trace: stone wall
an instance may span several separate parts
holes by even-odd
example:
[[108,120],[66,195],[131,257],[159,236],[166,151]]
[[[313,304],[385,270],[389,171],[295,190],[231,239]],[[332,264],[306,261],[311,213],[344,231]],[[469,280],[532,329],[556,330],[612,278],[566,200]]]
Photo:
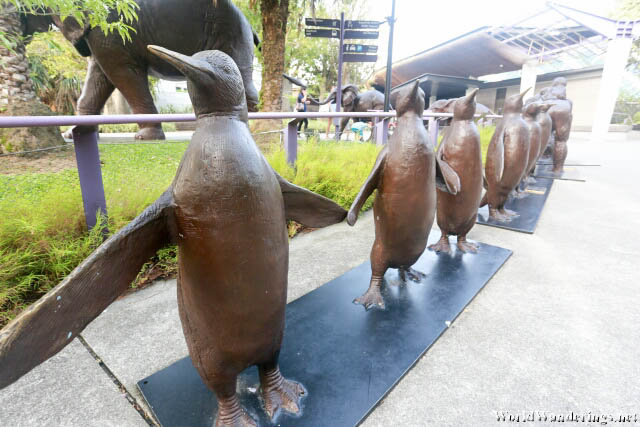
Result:
[[[8,50],[0,45],[0,104],[8,104],[14,102],[22,102],[31,100],[36,98],[32,82],[29,77],[28,68],[28,64],[25,55],[25,48],[23,44],[19,44],[13,51]],[[12,13],[4,14],[0,13],[0,29],[9,33],[20,30],[20,23],[18,13]]]

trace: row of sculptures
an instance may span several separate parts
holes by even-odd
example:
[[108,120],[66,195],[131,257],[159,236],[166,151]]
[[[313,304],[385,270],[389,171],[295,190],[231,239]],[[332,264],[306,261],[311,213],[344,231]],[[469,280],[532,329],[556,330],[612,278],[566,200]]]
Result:
[[[452,128],[437,150],[423,126],[425,96],[417,81],[397,94],[397,128],[381,152],[348,212],[332,201],[288,182],[273,170],[255,144],[248,127],[248,107],[242,72],[231,57],[218,50],[201,51],[190,57],[162,47],[148,45],[150,55],[173,66],[184,75],[197,119],[196,131],[182,159],[173,182],[160,198],[118,233],[109,238],[58,285],[0,331],[0,388],[6,387],[65,347],[96,317],[131,285],[143,264],[161,248],[174,242],[180,248],[177,298],[182,327],[192,361],[205,384],[214,392],[218,402],[217,426],[253,426],[257,423],[241,406],[236,391],[237,376],[249,366],[258,365],[264,411],[274,420],[280,412],[299,413],[306,390],[302,384],[285,378],[279,370],[278,357],[284,333],[288,264],[287,218],[312,227],[322,227],[346,220],[353,226],[366,199],[377,189],[374,205],[375,239],[371,252],[371,278],[368,290],[353,302],[368,308],[385,308],[381,290],[386,269],[397,268],[401,280],[420,281],[424,274],[411,268],[425,250],[435,216],[443,236],[431,249],[440,252],[451,252],[448,236],[457,236],[457,249],[462,252],[476,252],[479,248],[465,238],[475,223],[482,194],[483,180],[480,138],[474,120],[476,90],[452,103],[453,115]],[[503,177],[519,183],[528,164],[529,130],[535,119],[521,119],[522,94],[508,98],[505,117],[496,130],[487,166],[488,204],[500,213],[503,199],[514,188]],[[535,118],[544,108],[533,100],[524,114]],[[513,172],[517,159],[519,171]]]
[[[502,120],[498,122],[488,148],[483,182],[486,192],[481,201],[480,207],[488,205],[490,218],[506,223],[518,215],[504,207],[509,197],[521,198],[525,196],[524,190],[528,184],[536,182],[533,176],[538,162],[546,152],[552,159],[552,173],[561,176],[567,155],[567,143],[569,138],[572,119],[572,102],[566,98],[566,78],[560,77],[555,79],[550,87],[542,89],[539,93],[523,102],[523,98],[528,91],[508,97],[505,102]],[[453,132],[455,132],[455,99],[439,101],[429,109],[435,112],[443,112],[454,113]],[[446,132],[442,146],[446,147],[449,136]]]

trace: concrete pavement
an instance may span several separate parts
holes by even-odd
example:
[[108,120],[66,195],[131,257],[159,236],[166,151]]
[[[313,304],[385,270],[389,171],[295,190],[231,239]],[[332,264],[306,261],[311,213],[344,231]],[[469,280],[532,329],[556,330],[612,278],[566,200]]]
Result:
[[[569,146],[569,160],[602,163],[601,167],[580,167],[586,183],[556,180],[535,233],[531,235],[476,225],[469,238],[514,250],[513,256],[418,363],[364,422],[365,426],[409,425],[464,426],[504,425],[497,421],[496,410],[515,415],[528,411],[545,411],[549,420],[555,414],[640,414],[640,294],[637,289],[640,276],[640,166],[640,142],[613,141],[597,145],[575,135]],[[148,411],[135,386],[136,382],[186,355],[186,348],[177,313],[174,281],[158,283],[114,303],[82,333],[86,342],[130,395],[129,400],[78,340],[57,355],[0,393],[0,426],[81,425],[145,426],[147,422],[137,410]],[[291,241],[289,302],[367,260],[373,238],[373,215],[367,212],[354,228],[340,224],[297,237]]]

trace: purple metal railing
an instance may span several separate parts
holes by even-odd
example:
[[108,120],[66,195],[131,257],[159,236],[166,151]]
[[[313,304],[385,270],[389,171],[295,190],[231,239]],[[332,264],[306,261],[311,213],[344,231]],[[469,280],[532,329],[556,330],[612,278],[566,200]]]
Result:
[[[73,138],[86,222],[89,228],[93,228],[97,223],[98,215],[106,217],[107,213],[99,156],[97,132],[79,132],[74,129]],[[0,116],[0,128],[59,126],[75,126],[79,125],[92,126],[103,124],[151,123],[196,121],[195,114],[132,114],[130,115],[97,115],[75,116]],[[284,146],[288,163],[294,165],[297,159],[297,123],[304,118],[308,119],[354,117],[352,112],[258,112],[249,114],[249,120],[272,119],[279,120],[290,119],[284,132]],[[396,116],[395,112],[378,112],[372,111],[357,113],[357,117],[370,118],[374,121],[374,135],[378,145],[386,142],[389,120]],[[432,140],[437,144],[438,130],[438,118],[450,118],[453,114],[445,113],[425,113],[424,117],[429,123],[429,133]],[[485,118],[502,118],[498,115],[490,115]]]

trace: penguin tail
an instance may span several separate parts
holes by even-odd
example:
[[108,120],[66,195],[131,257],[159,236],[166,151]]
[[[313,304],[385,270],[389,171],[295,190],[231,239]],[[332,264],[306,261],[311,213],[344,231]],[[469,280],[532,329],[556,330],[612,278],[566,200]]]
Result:
[[8,386],[35,367],[60,351],[67,345],[95,318],[122,293],[127,290],[145,262],[161,248],[171,242],[172,192],[170,188],[157,200],[130,223],[103,243],[59,284],[17,317],[0,331],[0,389]]

